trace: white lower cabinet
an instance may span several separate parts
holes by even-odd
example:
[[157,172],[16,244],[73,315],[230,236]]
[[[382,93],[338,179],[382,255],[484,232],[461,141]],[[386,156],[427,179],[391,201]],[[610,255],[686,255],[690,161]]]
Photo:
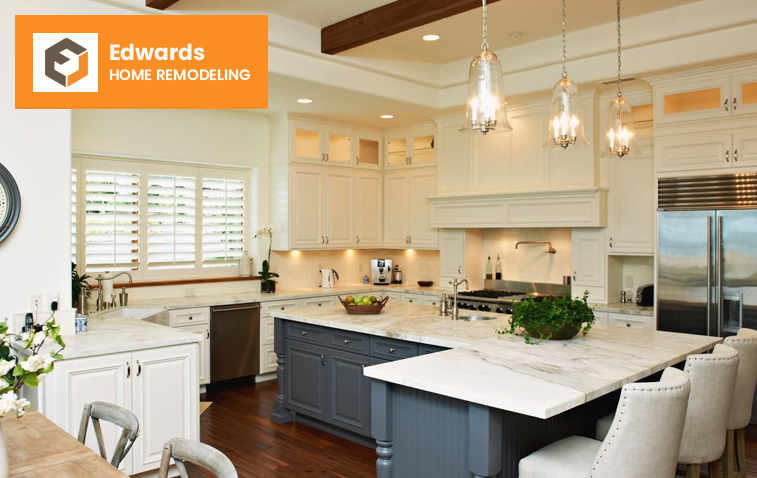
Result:
[[605,312],[601,312],[595,311],[594,314],[595,318],[595,322],[596,324],[607,325],[609,324],[609,313]]
[[168,322],[163,324],[176,329],[195,333],[202,336],[203,340],[200,344],[198,358],[198,377],[200,385],[206,385],[210,383],[211,376],[210,365],[210,308],[203,308],[177,309],[168,311]]
[[192,332],[202,336],[203,339],[199,346],[198,363],[198,377],[200,385],[206,385],[210,383],[210,324],[205,325],[188,326],[184,330]]
[[[130,410],[137,416],[140,424],[140,435],[132,450],[123,462],[121,468],[128,475],[154,470],[159,467],[163,444],[174,436],[195,440],[199,440],[199,390],[197,366],[198,348],[196,344],[183,345],[124,353],[66,360],[56,364],[56,371],[45,380],[33,400],[46,416],[71,435],[77,436],[84,405],[97,400],[112,403]],[[106,449],[110,452],[114,449],[121,431],[109,424],[102,423]],[[94,431],[89,430],[87,445],[97,451]]]
[[646,316],[629,314],[609,313],[608,315],[609,321],[609,325],[630,328],[637,328],[649,330],[654,330],[654,321],[652,316]]

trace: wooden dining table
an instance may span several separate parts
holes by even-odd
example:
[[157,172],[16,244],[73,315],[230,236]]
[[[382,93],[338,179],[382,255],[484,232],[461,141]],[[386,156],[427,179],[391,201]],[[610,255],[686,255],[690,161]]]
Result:
[[11,416],[1,419],[7,447],[10,471],[9,478],[83,478],[87,477],[108,478],[123,478],[128,476],[118,470],[92,450],[84,445],[37,411],[30,411],[21,419]]

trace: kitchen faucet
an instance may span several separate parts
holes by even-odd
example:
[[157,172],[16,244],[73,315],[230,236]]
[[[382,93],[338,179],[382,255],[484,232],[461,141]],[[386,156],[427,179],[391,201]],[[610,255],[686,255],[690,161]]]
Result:
[[105,299],[102,294],[102,280],[112,280],[122,275],[127,275],[129,279],[129,284],[133,283],[133,278],[131,274],[127,271],[123,271],[110,277],[103,277],[102,274],[98,274],[97,278],[96,278],[98,286],[98,293],[96,301],[96,311],[106,310],[109,307],[115,307],[115,297],[109,304],[106,297]]
[[452,320],[454,321],[458,320],[459,316],[458,301],[458,287],[464,283],[469,286],[467,279],[459,280],[455,279],[449,282],[453,287],[453,294],[452,315]]
[[521,244],[525,245],[530,244],[547,244],[547,253],[551,254],[555,254],[556,250],[552,245],[550,241],[520,241],[515,244],[515,249],[518,249]]

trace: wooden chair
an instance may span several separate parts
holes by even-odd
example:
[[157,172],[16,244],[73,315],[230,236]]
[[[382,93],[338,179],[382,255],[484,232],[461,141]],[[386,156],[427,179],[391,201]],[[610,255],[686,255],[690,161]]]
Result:
[[196,465],[212,473],[218,478],[238,478],[235,468],[231,461],[221,452],[205,444],[195,441],[179,438],[174,438],[165,444],[164,447],[158,478],[168,478],[169,466],[172,458],[175,462],[181,478],[189,478],[185,465],[186,462]]
[[95,433],[100,453],[103,459],[108,460],[103,436],[100,424],[100,420],[112,423],[121,428],[122,432],[110,462],[113,466],[117,468],[131,449],[139,434],[139,423],[137,417],[127,409],[116,405],[104,402],[94,402],[84,406],[80,427],[78,439],[83,445],[86,441],[89,420],[91,419]]
[[[726,447],[723,457],[724,470],[727,478],[737,477],[742,478],[746,477],[745,429],[752,419],[752,406],[757,378],[757,331],[751,329],[741,328],[736,336],[725,338],[725,344],[734,348],[739,352],[740,360],[735,388],[729,414]],[[736,473],[734,473],[734,457],[736,461]]]

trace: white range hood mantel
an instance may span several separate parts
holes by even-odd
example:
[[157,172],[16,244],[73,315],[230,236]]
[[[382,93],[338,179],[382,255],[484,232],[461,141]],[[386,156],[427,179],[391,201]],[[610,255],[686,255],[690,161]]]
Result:
[[574,188],[573,189],[527,190],[481,194],[446,195],[429,198],[431,205],[431,226],[438,228],[498,228],[605,227],[607,216],[607,188]]

